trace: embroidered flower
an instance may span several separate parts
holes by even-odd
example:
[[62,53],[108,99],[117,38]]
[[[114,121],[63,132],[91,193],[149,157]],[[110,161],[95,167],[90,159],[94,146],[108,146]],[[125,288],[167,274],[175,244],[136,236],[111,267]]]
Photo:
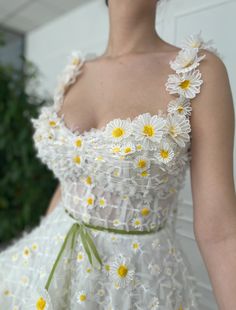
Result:
[[103,197],[101,197],[98,199],[99,207],[104,208],[107,206],[107,203],[105,198]]
[[110,269],[110,275],[114,282],[114,287],[118,289],[122,287],[124,288],[125,287],[133,280],[135,272],[134,268],[132,267],[130,263],[130,259],[120,254],[111,264]]
[[192,70],[192,71],[185,73],[175,74],[171,74],[169,75],[167,83],[165,84],[167,92],[168,90],[170,94],[176,94],[183,95],[184,97],[192,99],[196,96],[196,94],[200,93],[200,87],[203,82],[203,80],[201,80],[201,74],[199,70]]
[[84,261],[84,252],[80,251],[77,253],[77,257],[76,258],[78,262]]
[[191,130],[189,119],[186,118],[182,115],[177,115],[173,114],[175,115],[168,115],[166,126],[167,132],[172,139],[181,147],[184,147],[186,142],[190,141],[190,137],[189,133]]
[[102,269],[104,273],[108,276],[110,271],[110,264],[109,263],[105,263],[105,265],[104,263]]
[[147,170],[150,166],[150,159],[149,161],[148,157],[144,156],[139,155],[141,156],[137,156],[134,161],[134,165],[136,169],[141,170]]
[[156,158],[161,162],[166,164],[167,163],[171,161],[174,157],[174,152],[169,143],[165,142],[166,141],[161,141],[161,142],[156,153],[155,154]]
[[185,115],[186,117],[191,115],[192,107],[191,108],[191,103],[189,99],[184,97],[185,96],[181,96],[176,99],[169,102],[168,107],[168,112],[174,114],[176,114]]
[[127,142],[129,143],[124,143],[126,144],[122,145],[121,151],[121,154],[126,156],[131,154],[135,152],[136,148],[135,150],[135,145],[131,142]]
[[88,193],[85,197],[85,204],[89,209],[90,207],[90,209],[94,207],[95,199],[95,198],[94,194],[90,193]]
[[133,218],[131,222],[132,224],[135,228],[140,228],[142,225],[142,219],[140,218],[134,218],[134,220]]
[[34,242],[32,245],[32,247],[31,247],[33,251],[37,251],[39,247],[37,243]]
[[143,207],[140,212],[143,217],[147,217],[150,213],[150,208],[146,207]]
[[151,116],[151,114],[149,113],[145,113],[140,115],[133,121],[133,127],[135,139],[142,144],[143,144],[144,148],[150,149],[154,149],[156,148],[156,144],[160,141],[164,133],[165,119],[159,116],[155,115]]
[[139,251],[140,251],[141,247],[140,242],[136,240],[134,240],[131,245],[132,250],[136,253]]
[[87,295],[85,291],[86,290],[80,290],[77,294],[77,301],[80,305],[81,304],[85,303],[87,299]]
[[129,137],[132,132],[131,120],[123,120],[118,118],[113,120],[107,124],[105,130],[104,134],[106,138],[116,143],[117,142],[119,142],[128,137]]
[[26,246],[25,246],[23,250],[23,257],[25,258],[29,258],[31,254],[30,248]]
[[172,69],[176,71],[176,73],[184,73],[192,70],[198,67],[200,63],[201,60],[205,58],[206,55],[205,54],[200,56],[198,56],[198,52],[199,52],[198,48],[184,48],[186,49],[181,49],[178,54],[174,61],[170,61],[170,65]]
[[157,264],[149,263],[148,266],[149,271],[150,269],[150,274],[153,275],[159,275],[161,271],[161,269],[159,265]]
[[85,184],[89,186],[92,185],[93,181],[93,179],[89,174],[84,180]]
[[114,227],[115,226],[119,226],[121,223],[119,219],[114,219],[113,222]]
[[112,143],[110,147],[110,149],[111,153],[115,154],[119,154],[121,151],[121,145],[117,143]]
[[77,68],[82,66],[84,63],[85,58],[83,54],[80,50],[73,50],[69,56],[70,65],[74,66],[78,67]]

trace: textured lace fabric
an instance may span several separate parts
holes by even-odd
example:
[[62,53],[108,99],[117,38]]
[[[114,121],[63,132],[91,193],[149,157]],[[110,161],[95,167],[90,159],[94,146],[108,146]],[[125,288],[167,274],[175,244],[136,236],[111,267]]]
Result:
[[[35,130],[33,138],[38,158],[51,169],[54,175],[61,183],[62,195],[57,207],[48,217],[43,219],[38,227],[0,254],[0,277],[5,280],[1,284],[0,309],[37,309],[74,310],[78,309],[127,310],[199,310],[198,299],[200,295],[189,263],[176,238],[175,223],[180,200],[178,196],[182,187],[191,158],[191,131],[190,118],[192,109],[191,100],[197,96],[203,83],[199,65],[206,56],[204,49],[215,51],[208,42],[204,42],[200,33],[187,36],[179,53],[170,63],[173,73],[169,75],[165,85],[168,92],[177,96],[167,104],[167,112],[160,110],[155,116],[148,112],[126,119],[115,118],[99,129],[95,128],[82,132],[77,130],[73,131],[65,125],[64,115],[59,116],[66,88],[75,82],[82,71],[86,58],[81,50],[72,51],[69,61],[61,75],[55,92],[53,105],[42,107],[38,117],[31,120]],[[77,238],[75,248],[72,252],[67,248],[54,277],[49,292],[44,289],[45,282],[61,245],[69,228],[75,220],[102,227],[126,230],[147,231],[156,229],[156,232],[145,235],[126,235],[89,229],[103,262],[103,267],[100,271],[91,266],[81,240]],[[73,216],[74,220],[68,216],[66,210]]]

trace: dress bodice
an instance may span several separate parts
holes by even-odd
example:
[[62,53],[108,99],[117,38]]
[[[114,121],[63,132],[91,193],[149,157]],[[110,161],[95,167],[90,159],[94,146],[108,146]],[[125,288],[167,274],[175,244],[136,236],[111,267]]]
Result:
[[38,158],[49,167],[61,183],[62,199],[65,208],[77,219],[81,219],[85,222],[106,227],[113,227],[128,230],[148,230],[157,228],[165,222],[175,206],[177,196],[184,183],[185,174],[191,159],[191,130],[190,117],[192,109],[191,100],[200,92],[200,88],[203,82],[199,68],[200,61],[206,57],[202,50],[208,47],[199,34],[189,36],[184,43],[176,58],[169,62],[174,74],[169,75],[165,85],[168,92],[175,95],[176,99],[169,101],[166,112],[159,110],[157,114],[153,115],[148,112],[138,115],[133,119],[129,118],[125,119],[116,118],[110,121],[102,128],[95,128],[82,132],[69,130],[64,121],[64,115],[59,116],[58,112],[62,104],[66,87],[74,82],[81,72],[85,61],[85,55],[80,51],[73,51],[70,56],[69,63],[61,75],[54,97],[54,104],[50,106],[45,106],[41,109],[38,118],[31,119],[35,130],[33,137]]

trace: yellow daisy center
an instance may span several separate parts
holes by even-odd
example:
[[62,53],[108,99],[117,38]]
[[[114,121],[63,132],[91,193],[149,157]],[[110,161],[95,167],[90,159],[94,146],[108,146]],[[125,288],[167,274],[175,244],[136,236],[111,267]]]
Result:
[[114,153],[118,153],[120,151],[120,147],[116,146],[118,147],[114,147],[113,150]]
[[135,225],[140,225],[141,224],[140,220],[136,219],[134,222]]
[[94,198],[90,197],[87,199],[87,203],[90,205],[94,204],[93,203],[93,199]]
[[151,137],[154,136],[155,132],[155,131],[152,125],[145,125],[143,128],[143,133],[147,136]]
[[92,179],[89,175],[86,179],[86,183],[91,185],[92,181]]
[[120,265],[117,270],[117,272],[120,278],[121,277],[122,278],[126,277],[127,273],[128,273],[128,269],[126,265]]
[[85,301],[86,299],[86,294],[81,294],[80,297],[80,301]]
[[181,113],[182,113],[184,109],[182,105],[179,105],[177,109],[178,112]]
[[138,167],[141,168],[145,168],[147,163],[146,160],[142,159],[141,158],[138,162]]
[[104,206],[103,205],[105,204],[105,200],[104,199],[100,199],[99,201],[100,205]]
[[76,156],[74,157],[74,161],[76,164],[80,164],[81,162],[81,157],[80,156]]
[[136,146],[137,150],[141,150],[142,149],[142,145],[140,144],[139,144]]
[[92,272],[91,271],[91,268],[87,268],[86,271],[88,273]]
[[75,145],[78,147],[81,147],[82,143],[82,139],[78,139],[75,141]]
[[46,306],[46,302],[45,299],[42,298],[44,297],[40,297],[37,301],[36,305],[36,309],[39,310],[44,310]]
[[184,80],[184,81],[180,83],[180,87],[185,90],[189,88],[190,84],[190,80]]
[[144,216],[146,216],[150,213],[150,209],[146,207],[141,210],[141,214]]
[[50,122],[49,120],[49,125],[52,127],[56,126],[56,122],[51,120]]
[[78,261],[79,260],[82,260],[83,258],[83,254],[79,253],[77,256]]
[[104,267],[106,271],[110,271],[110,265],[107,264],[106,263]]
[[123,128],[119,127],[115,128],[112,132],[112,136],[116,138],[118,138],[124,135],[125,131]]
[[131,152],[131,147],[126,147],[124,151],[126,152],[124,153],[128,153]]
[[161,157],[164,158],[168,158],[169,156],[169,151],[164,149],[163,148],[160,152]]
[[10,291],[9,290],[5,290],[4,293],[5,297],[6,296],[10,295]]
[[176,136],[176,128],[174,126],[170,126],[169,131],[171,135]]
[[72,64],[74,65],[78,65],[80,63],[80,59],[75,57],[74,59],[73,57]]
[[141,176],[147,176],[148,174],[148,172],[146,170],[141,172]]
[[133,243],[133,247],[134,249],[138,249],[139,248],[139,244],[137,243]]
[[29,249],[24,249],[24,255],[28,256],[30,253]]

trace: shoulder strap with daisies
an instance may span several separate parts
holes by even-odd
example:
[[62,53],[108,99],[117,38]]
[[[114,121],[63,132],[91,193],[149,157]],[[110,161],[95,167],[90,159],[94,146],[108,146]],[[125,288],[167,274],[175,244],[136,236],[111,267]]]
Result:
[[53,106],[56,112],[58,112],[59,111],[64,99],[65,92],[68,86],[74,83],[77,77],[82,71],[81,69],[85,61],[85,57],[81,50],[73,50],[68,56],[68,61],[66,66],[62,72],[58,77],[57,75],[57,85],[54,94],[54,102]]
[[[168,80],[165,85],[167,90],[170,94],[174,94],[178,96],[176,102],[179,102],[179,111],[183,110],[185,105],[189,107],[190,101],[197,96],[200,92],[201,85],[203,84],[202,76],[200,71],[198,68],[201,62],[206,56],[202,50],[203,49],[209,50],[215,53],[217,53],[216,49],[211,46],[212,40],[205,42],[201,36],[201,31],[197,34],[193,34],[186,38],[183,43],[181,49],[175,59],[170,61],[170,66],[175,72],[175,74],[171,74],[168,76]],[[189,111],[188,115],[192,114]]]

